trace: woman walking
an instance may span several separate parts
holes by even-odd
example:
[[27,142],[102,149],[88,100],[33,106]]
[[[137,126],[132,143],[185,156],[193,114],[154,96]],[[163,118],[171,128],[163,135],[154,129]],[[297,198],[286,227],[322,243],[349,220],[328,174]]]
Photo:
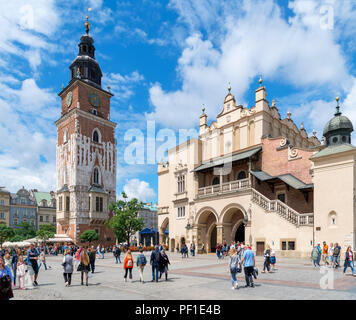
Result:
[[75,253],[75,263],[74,268],[77,269],[80,263],[80,251],[78,248]]
[[131,252],[131,250],[128,250],[124,259],[124,266],[123,266],[125,271],[124,280],[126,283],[127,281],[127,275],[129,271],[129,277],[132,282],[132,276],[133,262],[133,258]]
[[0,256],[0,300],[8,300],[13,297],[12,286],[13,279],[12,274],[10,269],[5,263],[4,259]]
[[350,267],[352,271],[352,275],[354,276],[354,265],[353,252],[350,245],[348,247],[345,254],[345,258],[343,274],[345,275],[345,272],[348,267]]
[[71,282],[73,270],[73,256],[71,255],[71,251],[68,247],[65,251],[65,256],[64,256],[62,265],[64,269],[63,274],[64,279],[65,283],[65,286],[68,287],[71,285]]
[[270,273],[270,262],[271,250],[269,246],[267,244],[267,248],[264,255],[264,264],[262,273],[265,273],[265,269],[267,269],[267,272]]
[[[13,276],[11,265],[12,261],[12,259],[8,251],[6,251],[4,256],[4,260],[5,266],[7,266],[9,269],[12,275]],[[11,278],[13,279],[13,277]]]
[[169,259],[164,249],[163,251],[162,249],[161,253],[160,266],[159,271],[160,269],[160,274],[159,279],[161,279],[162,274],[165,273],[165,279],[167,282],[168,278],[168,266],[170,263]]
[[231,248],[229,252],[229,257],[230,255],[228,266],[228,273],[229,271],[231,276],[232,290],[238,289],[238,282],[236,277],[236,273],[241,272],[241,268],[240,264],[241,262],[240,258],[241,256],[237,254],[237,252],[235,248]]
[[18,255],[17,268],[17,273],[19,289],[21,290],[25,290],[26,289],[25,280],[26,270],[26,266],[22,255]]
[[89,257],[86,251],[87,250],[82,250],[80,257],[80,263],[77,270],[81,272],[81,285],[84,285],[83,281],[84,275],[85,273],[86,285],[87,287],[88,285],[88,274],[90,271],[90,262]]
[[145,265],[147,264],[147,260],[143,253],[143,249],[141,247],[139,250],[140,253],[138,254],[136,263],[139,271],[140,277],[140,282],[144,283],[143,273]]
[[319,256],[319,251],[317,247],[318,246],[315,246],[312,251],[311,255],[314,266],[314,268],[318,266],[320,267],[319,260],[318,262]]

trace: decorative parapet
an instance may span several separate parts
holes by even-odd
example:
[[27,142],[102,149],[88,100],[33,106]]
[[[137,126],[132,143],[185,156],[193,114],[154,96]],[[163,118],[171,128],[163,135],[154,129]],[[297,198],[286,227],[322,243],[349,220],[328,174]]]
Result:
[[167,206],[163,207],[158,207],[157,212],[158,215],[168,214],[169,213],[169,209],[168,211],[169,207]]

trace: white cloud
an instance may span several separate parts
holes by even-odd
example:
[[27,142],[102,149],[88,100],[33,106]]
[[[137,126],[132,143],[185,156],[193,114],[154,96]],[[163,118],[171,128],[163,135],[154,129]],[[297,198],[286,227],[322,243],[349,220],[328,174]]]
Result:
[[13,55],[26,58],[33,69],[36,69],[41,62],[41,55],[39,50],[49,50],[53,49],[53,45],[48,41],[48,37],[55,32],[59,24],[59,17],[58,10],[56,9],[54,0],[13,0],[11,1],[2,1],[0,15],[0,49],[2,55]]
[[104,74],[103,81],[103,87],[106,87],[110,85],[112,91],[117,99],[122,100],[130,98],[134,94],[133,90],[134,86],[138,84],[144,80],[144,76],[137,71],[134,71],[130,74],[126,75],[122,75],[119,73],[112,73]]
[[[244,96],[251,85],[252,79],[261,74],[270,81],[282,81],[298,90],[307,91],[311,88],[323,91],[330,89],[346,92],[350,89],[350,78],[342,50],[331,31],[320,28],[319,15],[320,3],[312,4],[306,13],[302,12],[298,2],[292,2],[290,9],[295,10],[296,18],[286,21],[279,6],[274,1],[246,1],[236,2],[228,12],[220,8],[231,4],[223,1],[207,1],[206,7],[199,5],[199,1],[192,1],[190,6],[185,2],[178,7],[181,20],[188,24],[191,31],[185,42],[183,51],[178,61],[178,78],[182,81],[181,89],[166,92],[158,82],[150,87],[150,100],[154,107],[154,112],[146,115],[165,125],[175,127],[189,127],[197,125],[202,103],[206,105],[208,116],[214,118],[220,112],[228,81],[232,84],[233,91],[239,103],[244,103]],[[199,27],[208,30],[215,25],[219,11],[223,15],[218,20],[219,24],[216,28],[220,31],[220,35],[206,36],[195,30]],[[172,0],[171,5],[177,7],[179,2]]]
[[0,134],[1,138],[0,161],[0,181],[2,185],[6,185],[12,192],[24,185],[33,188],[37,188],[41,190],[52,190],[55,185],[55,161],[56,131],[53,122],[58,115],[59,111],[49,106],[55,103],[55,95],[48,90],[39,88],[34,79],[27,79],[23,81],[19,89],[14,89],[8,86],[8,83],[12,84],[17,82],[10,78],[7,84],[1,77],[0,82]]
[[155,197],[155,193],[153,189],[149,187],[149,183],[142,181],[138,179],[130,179],[132,180],[127,180],[125,186],[124,184],[123,191],[125,192],[129,199],[136,198],[140,201],[145,202],[147,202],[151,200]]

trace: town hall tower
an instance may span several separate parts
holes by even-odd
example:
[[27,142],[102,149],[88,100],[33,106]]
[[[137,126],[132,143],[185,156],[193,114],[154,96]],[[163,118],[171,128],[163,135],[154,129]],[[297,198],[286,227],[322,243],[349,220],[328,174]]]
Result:
[[61,106],[61,118],[55,122],[57,127],[56,169],[57,175],[57,233],[61,234],[65,233],[76,243],[80,243],[80,234],[89,228],[97,231],[99,235],[99,242],[105,245],[112,244],[115,240],[113,233],[105,226],[105,222],[110,218],[109,204],[116,201],[116,151],[115,130],[116,124],[110,120],[110,100],[113,95],[109,90],[104,90],[101,86],[102,73],[99,65],[95,58],[94,40],[89,34],[90,24],[87,17],[85,24],[86,33],[80,39],[78,56],[74,60],[70,66],[70,81],[67,86],[63,88],[59,94],[62,101]]

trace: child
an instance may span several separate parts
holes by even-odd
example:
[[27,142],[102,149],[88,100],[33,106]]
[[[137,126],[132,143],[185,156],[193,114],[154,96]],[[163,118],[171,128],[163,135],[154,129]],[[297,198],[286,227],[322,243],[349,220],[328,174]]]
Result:
[[17,274],[19,286],[20,291],[22,289],[26,290],[25,282],[26,266],[24,262],[23,256],[21,254],[18,258],[17,267]]
[[272,266],[272,270],[275,270],[276,257],[275,256],[275,251],[272,251],[271,254],[270,259],[270,263]]

